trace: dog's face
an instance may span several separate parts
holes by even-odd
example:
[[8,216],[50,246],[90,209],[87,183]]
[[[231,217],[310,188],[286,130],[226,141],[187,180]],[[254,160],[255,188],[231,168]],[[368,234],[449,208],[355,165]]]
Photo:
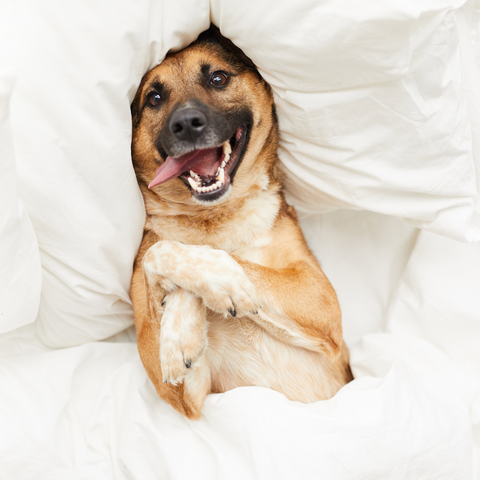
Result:
[[220,41],[218,32],[214,35],[209,31],[184,50],[168,55],[164,61],[145,75],[132,105],[133,125],[132,156],[139,181],[145,190],[146,185],[163,200],[192,205],[210,206],[244,196],[253,191],[264,188],[268,185],[276,158],[278,132],[271,89],[254,68],[235,51],[228,48],[228,43]]

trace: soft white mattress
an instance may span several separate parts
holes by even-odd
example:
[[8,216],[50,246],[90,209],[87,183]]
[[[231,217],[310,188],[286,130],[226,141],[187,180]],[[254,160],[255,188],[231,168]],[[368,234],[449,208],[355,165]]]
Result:
[[[251,479],[480,479],[480,100],[479,51],[480,2],[473,0],[376,1],[338,0],[243,0],[195,0],[41,1],[0,2],[0,479]],[[207,397],[200,422],[188,421],[158,398],[138,358],[128,291],[133,260],[141,238],[145,212],[130,161],[130,104],[143,73],[161,61],[168,50],[186,46],[212,21],[250,56],[274,89],[281,126],[281,159],[287,174],[288,200],[296,206],[309,244],[339,295],[355,379],[330,400],[307,405],[289,401],[279,393],[255,386]]]

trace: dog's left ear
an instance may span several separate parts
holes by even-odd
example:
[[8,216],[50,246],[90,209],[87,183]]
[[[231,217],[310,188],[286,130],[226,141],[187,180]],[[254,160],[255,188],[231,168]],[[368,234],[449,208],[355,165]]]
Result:
[[138,88],[135,96],[133,101],[131,105],[132,125],[134,129],[140,124],[142,113],[142,102],[141,102],[143,87],[146,81],[146,76],[144,76]]
[[230,40],[222,35],[218,27],[213,24],[211,24],[209,29],[201,34],[198,38],[199,41],[216,41],[222,45],[226,50],[230,52],[235,56],[248,68],[253,70],[257,70],[256,66],[250,58],[239,48]]

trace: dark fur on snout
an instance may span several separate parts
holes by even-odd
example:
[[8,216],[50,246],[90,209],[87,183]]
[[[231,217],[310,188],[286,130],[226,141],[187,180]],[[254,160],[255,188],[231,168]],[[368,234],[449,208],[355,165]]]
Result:
[[[174,105],[163,126],[158,135],[155,145],[163,158],[169,155],[173,157],[177,157],[193,150],[213,147],[222,144],[233,136],[238,126],[241,125],[251,126],[252,120],[252,114],[249,108],[223,110],[219,107],[215,108],[207,105],[195,98],[183,102],[181,101]],[[189,136],[185,138],[180,138],[176,135],[173,127],[177,118],[184,112],[191,110],[195,110],[203,114],[205,121],[205,125],[203,131],[198,136],[193,138]]]

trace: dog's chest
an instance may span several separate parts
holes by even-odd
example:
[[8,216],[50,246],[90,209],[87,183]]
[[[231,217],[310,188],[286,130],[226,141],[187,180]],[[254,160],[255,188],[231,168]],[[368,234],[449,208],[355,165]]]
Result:
[[227,225],[223,228],[213,231],[205,229],[198,225],[187,226],[179,222],[176,224],[170,220],[167,222],[157,221],[153,226],[151,221],[147,228],[153,230],[161,240],[176,241],[188,245],[208,245],[214,248],[221,249],[250,261],[261,264],[264,250],[272,242],[271,230],[259,232],[253,228],[248,228],[248,225],[241,225],[237,224]]
[[237,255],[245,259],[262,265],[263,253],[272,241],[272,230],[278,213],[280,201],[278,195],[264,195],[252,197],[233,215],[229,218],[225,217],[220,222],[213,216],[207,220],[189,216],[151,216],[147,221],[146,228],[154,231],[160,239],[179,242],[189,245],[207,245],[224,250],[231,254]]

